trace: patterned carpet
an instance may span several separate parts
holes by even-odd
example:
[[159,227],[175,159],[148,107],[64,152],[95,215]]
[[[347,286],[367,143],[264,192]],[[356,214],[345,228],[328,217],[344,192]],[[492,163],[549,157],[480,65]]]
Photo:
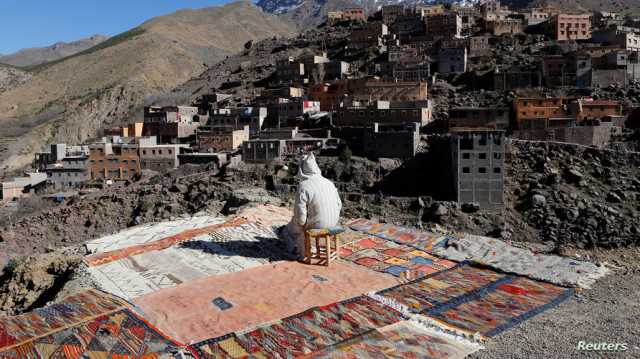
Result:
[[61,302],[44,307],[22,315],[0,319],[0,351],[9,347],[15,346],[25,342],[77,324],[130,306],[125,301],[101,291],[92,289],[66,298]]
[[377,223],[364,219],[357,219],[347,223],[347,226],[354,230],[362,232],[401,244],[405,244],[418,249],[430,252],[435,248],[441,245],[446,240],[446,236],[416,229],[388,224]]
[[112,358],[116,359],[129,358],[172,358],[181,351],[186,350],[180,345],[163,336],[141,319],[127,309],[123,309],[108,315],[104,315],[69,328],[29,341],[0,353],[0,357],[21,359],[34,358]]
[[358,359],[363,358],[401,358],[460,359],[480,349],[479,345],[459,340],[451,336],[443,334],[432,329],[417,326],[409,321],[404,321],[385,327],[381,328],[311,354],[309,358],[319,359],[324,358]]
[[529,318],[562,302],[573,294],[573,290],[521,277],[502,274],[486,269],[477,268],[464,263],[453,268],[415,281],[376,293],[387,301],[399,304],[407,308],[410,312],[423,315],[444,323],[448,327],[453,327],[470,334],[478,333],[488,337],[494,336]]
[[457,263],[435,257],[425,252],[406,245],[399,244],[394,242],[377,237],[366,237],[366,238],[353,242],[342,247],[340,255],[342,259],[368,268],[380,272],[390,274],[404,280],[412,280],[453,267]]
[[194,346],[199,353],[205,358],[215,358],[236,357],[235,355],[247,353],[255,357],[291,358],[310,354],[316,351],[360,335],[368,333],[377,328],[387,326],[405,319],[400,313],[366,296],[362,296],[326,306],[313,308],[291,317],[283,319],[274,324],[242,334],[230,335],[215,339],[202,342]]

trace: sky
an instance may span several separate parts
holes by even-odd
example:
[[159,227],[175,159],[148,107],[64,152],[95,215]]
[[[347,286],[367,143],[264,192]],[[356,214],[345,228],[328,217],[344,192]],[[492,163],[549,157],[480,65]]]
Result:
[[219,5],[228,2],[228,0],[0,0],[0,54],[9,54],[24,48],[48,46],[60,41],[68,42],[98,34],[112,36],[128,30],[156,16],[167,14],[183,8],[199,8]]

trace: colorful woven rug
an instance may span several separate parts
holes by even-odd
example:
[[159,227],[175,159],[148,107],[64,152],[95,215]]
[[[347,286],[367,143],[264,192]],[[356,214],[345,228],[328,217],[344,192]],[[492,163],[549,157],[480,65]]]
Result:
[[130,300],[155,291],[168,288],[200,278],[212,275],[220,275],[236,272],[286,258],[285,251],[278,246],[282,243],[271,229],[258,223],[252,223],[220,228],[210,233],[162,250],[155,250],[127,257],[119,260],[89,268],[89,272],[96,283],[104,290]]
[[488,337],[494,336],[506,330],[531,317],[555,306],[568,298],[573,294],[573,290],[559,287],[552,284],[535,281],[524,277],[517,277],[507,283],[499,285],[486,293],[478,293],[472,296],[453,301],[427,311],[427,315],[469,332],[477,332]]
[[[183,342],[192,343],[255,327],[291,316],[311,308],[337,302],[367,293],[391,287],[398,283],[394,277],[385,275],[354,265],[337,261],[329,267],[309,265],[296,262],[277,262],[225,275],[204,277],[175,287],[158,291],[135,299],[134,303],[144,313],[144,317],[164,332]],[[212,302],[218,298],[232,306],[221,308]]]
[[311,354],[307,358],[329,358],[333,359],[344,358],[406,358],[410,359],[419,358],[442,359],[461,359],[480,349],[480,345],[462,340],[422,326],[418,326],[410,321],[404,321],[385,327],[381,328]]
[[570,258],[551,255],[537,254],[527,249],[518,248],[498,239],[471,235],[466,235],[460,238],[449,238],[443,245],[433,249],[433,254],[456,261],[468,260],[498,269],[505,272],[512,273],[561,285],[588,288],[598,279],[605,276],[609,271],[606,267]]
[[418,314],[423,314],[432,308],[437,307],[457,298],[468,295],[476,291],[491,285],[496,285],[509,278],[508,277],[493,271],[474,267],[461,263],[453,268],[429,275],[423,278],[382,291],[376,294],[402,305],[412,312]]
[[223,223],[227,220],[223,217],[198,216],[189,218],[166,222],[145,224],[129,228],[112,235],[102,237],[86,242],[85,246],[90,254],[102,253],[142,244],[153,242],[165,238],[182,233],[189,230],[202,228]]
[[199,343],[192,346],[193,350],[197,353],[200,359],[225,359],[248,358],[253,358],[241,345],[235,334],[229,334],[224,336]]
[[113,313],[97,317],[82,323],[24,343],[0,353],[0,357],[7,358],[103,358],[181,358],[180,351],[186,350],[184,346],[162,335],[140,318],[127,309],[123,309]]
[[425,252],[406,245],[399,244],[382,238],[370,236],[342,247],[340,253],[341,259],[355,263],[376,271],[393,275],[405,281],[414,280],[421,277],[453,267],[457,263],[442,259],[432,256]]
[[238,334],[238,341],[248,353],[257,356],[266,356],[282,358],[288,358],[309,354],[313,352],[365,333],[377,328],[389,325],[404,319],[403,315],[393,309],[365,296],[361,296],[337,303],[311,309],[297,315],[284,319],[277,323],[269,326],[260,328],[244,334]]
[[397,243],[409,245],[415,248],[430,252],[434,248],[438,247],[446,238],[446,236],[441,235],[416,229],[388,224],[383,224],[374,222],[364,219],[356,219],[346,224],[354,230],[370,234],[371,235],[393,241]]
[[121,259],[144,253],[165,249],[179,243],[191,240],[199,236],[206,235],[221,228],[228,227],[235,227],[247,223],[245,219],[235,218],[234,219],[221,223],[200,228],[187,230],[158,240],[116,250],[100,253],[86,257],[85,262],[90,266],[95,266],[109,263]]
[[0,318],[0,351],[51,333],[103,315],[115,312],[130,305],[122,300],[106,293],[93,289],[68,297],[58,303],[47,306],[19,316]]

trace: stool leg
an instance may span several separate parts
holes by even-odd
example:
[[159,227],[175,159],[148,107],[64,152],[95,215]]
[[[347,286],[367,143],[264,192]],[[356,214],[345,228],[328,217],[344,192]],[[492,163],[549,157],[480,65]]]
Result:
[[311,240],[307,234],[305,232],[305,258],[303,259],[307,264],[311,264],[311,255],[312,257],[311,250]]
[[327,249],[327,257],[326,266],[330,266],[331,258],[332,258],[331,245],[331,236],[326,236],[328,237],[325,237]]

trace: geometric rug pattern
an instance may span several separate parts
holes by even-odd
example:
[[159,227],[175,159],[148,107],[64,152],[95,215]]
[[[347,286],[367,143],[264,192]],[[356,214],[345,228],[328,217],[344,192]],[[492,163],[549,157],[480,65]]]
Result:
[[412,280],[453,267],[458,263],[444,259],[440,259],[425,252],[406,245],[396,243],[392,241],[371,236],[343,246],[340,250],[340,255],[341,259],[355,263],[376,271],[393,275],[405,281]]
[[205,341],[193,346],[204,358],[224,358],[246,353],[256,357],[273,357],[284,358],[295,357],[308,354],[343,341],[369,332],[377,328],[387,326],[405,319],[401,313],[366,296],[361,296],[345,301],[311,309],[288,318],[283,319],[273,324],[244,333]]
[[367,233],[373,236],[389,240],[401,244],[405,244],[415,248],[429,252],[446,242],[447,237],[442,235],[412,228],[374,222],[364,219],[357,219],[348,223],[347,226],[356,231]]
[[0,353],[0,357],[21,359],[34,358],[144,358],[181,358],[177,354],[185,349],[179,344],[165,337],[127,309],[123,309],[116,312],[98,317],[78,325],[29,341]]
[[479,333],[486,337],[494,336],[533,316],[561,303],[573,294],[573,290],[523,277],[502,274],[489,270],[471,266],[466,263],[461,263],[456,267],[404,284],[378,292],[377,295],[407,308],[410,312],[423,315],[449,326],[470,334]]
[[410,321],[404,321],[372,331],[361,336],[350,339],[314,353],[309,358],[421,358],[446,359],[460,359],[480,349],[479,345],[457,339],[451,336],[445,335],[430,328],[418,327]]
[[63,301],[20,315],[0,319],[0,350],[17,345],[30,340],[102,315],[114,312],[131,305],[121,299],[111,295],[94,289],[86,291],[67,297]]

